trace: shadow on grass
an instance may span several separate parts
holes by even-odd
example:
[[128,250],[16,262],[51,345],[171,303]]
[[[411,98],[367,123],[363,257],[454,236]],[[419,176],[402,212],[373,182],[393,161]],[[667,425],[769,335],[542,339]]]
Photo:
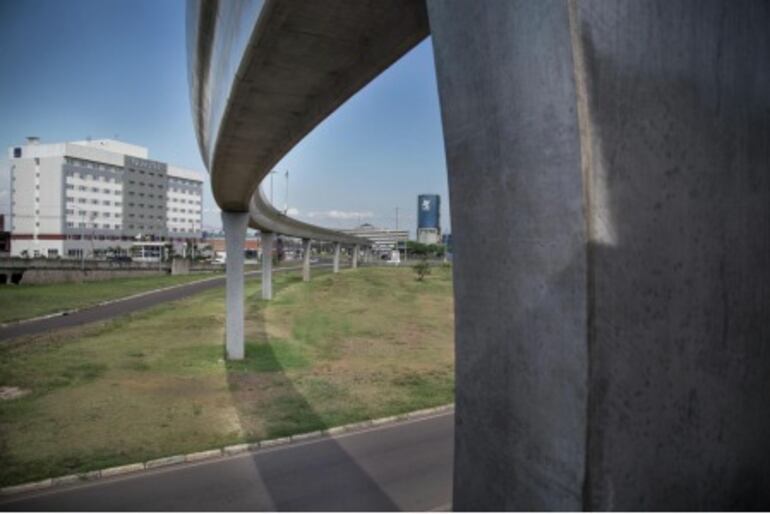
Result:
[[[398,506],[371,476],[335,439],[325,438],[306,444],[283,447],[277,451],[256,452],[252,458],[255,474],[253,488],[248,494],[254,503],[253,509],[335,511],[389,511],[400,510]],[[262,431],[271,438],[316,431],[329,428],[326,423],[294,385],[286,370],[308,366],[307,358],[280,339],[270,338],[267,331],[265,316],[266,302],[247,298],[250,324],[247,331],[246,358],[239,362],[227,362],[227,378],[235,407],[243,427],[254,427],[256,419],[269,419]],[[273,284],[275,297],[288,287],[302,281],[300,276],[292,276]],[[262,402],[254,391],[265,391],[269,400]]]

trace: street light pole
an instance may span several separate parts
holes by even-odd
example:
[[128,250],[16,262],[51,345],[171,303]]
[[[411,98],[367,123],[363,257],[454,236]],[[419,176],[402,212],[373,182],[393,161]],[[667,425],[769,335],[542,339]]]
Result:
[[285,175],[286,182],[285,197],[285,207],[284,214],[287,215],[288,213],[289,188],[289,170],[286,170]]
[[273,179],[275,174],[278,173],[274,170],[273,169],[270,173],[270,201],[272,205],[274,203],[274,199],[273,195],[274,189],[273,185],[274,181]]
[[81,217],[81,246],[80,250],[81,254],[81,271],[85,271],[85,211],[80,211],[82,212]]

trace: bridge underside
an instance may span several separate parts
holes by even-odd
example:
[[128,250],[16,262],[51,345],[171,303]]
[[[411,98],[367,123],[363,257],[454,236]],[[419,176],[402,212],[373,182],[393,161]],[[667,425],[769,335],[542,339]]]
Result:
[[[199,140],[211,177],[214,196],[222,210],[245,212],[258,185],[276,163],[313,128],[355,93],[429,34],[425,4],[420,0],[340,0],[317,2],[298,0],[265,1],[261,9],[240,7],[239,2],[220,2],[213,8],[205,8],[211,3],[203,0],[195,10],[201,17],[192,23],[194,27],[216,26],[211,33],[199,34],[199,45],[211,51],[197,49],[195,55],[214,53],[208,68],[204,67],[193,85],[193,107],[202,126],[198,127]],[[259,11],[250,37],[238,33],[235,20],[244,11]],[[216,72],[222,68],[238,70],[230,83]],[[247,39],[242,56],[230,55],[242,39]],[[192,57],[192,66],[202,58]]]
[[426,35],[429,23],[433,39],[447,159],[455,256],[456,390],[455,509],[647,509],[766,508],[770,503],[770,410],[766,404],[770,383],[770,151],[770,4],[762,0],[648,0],[514,1],[428,0],[427,7],[417,1],[309,2],[267,2],[232,90],[232,98],[215,145],[198,129],[220,207],[247,213],[256,185],[275,162],[330,112]]

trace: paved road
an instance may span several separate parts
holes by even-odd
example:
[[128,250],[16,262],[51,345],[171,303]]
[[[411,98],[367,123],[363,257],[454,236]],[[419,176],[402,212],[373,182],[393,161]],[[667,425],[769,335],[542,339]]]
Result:
[[286,510],[380,511],[401,510],[448,510],[451,500],[453,452],[453,415],[449,413],[301,443],[205,462],[190,464],[95,482],[89,484],[0,499],[0,510],[155,511],[174,510],[201,511]]
[[[215,287],[223,287],[225,280],[224,275],[207,281],[188,284],[166,290],[148,294],[86,309],[66,315],[8,325],[0,328],[0,342],[22,336],[32,335],[48,331],[71,327],[105,320],[118,316],[124,315],[170,301],[178,300]],[[298,266],[276,268],[273,272],[295,271],[302,268]],[[316,265],[312,267],[330,267],[330,264],[325,263]],[[247,275],[258,275],[260,271],[247,273]]]

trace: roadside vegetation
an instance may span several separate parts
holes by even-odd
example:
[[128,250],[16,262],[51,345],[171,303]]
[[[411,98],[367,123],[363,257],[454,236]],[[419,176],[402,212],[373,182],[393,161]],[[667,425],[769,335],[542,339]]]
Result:
[[275,298],[271,303],[260,300],[259,280],[247,280],[247,359],[239,362],[225,362],[223,351],[224,291],[219,288],[106,323],[13,342],[0,348],[0,386],[17,388],[23,395],[0,402],[0,486],[238,443],[289,435],[448,403],[453,400],[453,313],[450,269],[438,268],[419,283],[410,268],[364,268],[335,274],[315,272],[311,283],[303,283],[296,274],[277,274],[274,279]]
[[155,289],[197,281],[213,275],[202,273],[185,275],[161,275],[126,278],[119,278],[101,281],[74,283],[38,284],[30,285],[0,285],[0,323],[27,319],[57,312],[91,306],[101,302],[128,296]]

